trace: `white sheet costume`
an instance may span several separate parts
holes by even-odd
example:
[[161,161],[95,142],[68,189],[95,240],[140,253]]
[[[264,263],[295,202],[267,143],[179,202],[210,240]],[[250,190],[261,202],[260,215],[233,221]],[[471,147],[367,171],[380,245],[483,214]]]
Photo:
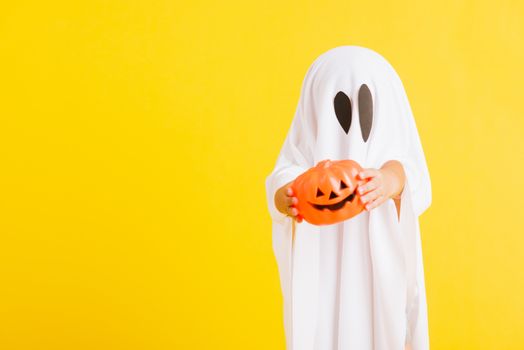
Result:
[[[341,46],[330,50],[319,56],[309,68],[304,79],[297,109],[274,169],[266,179],[267,200],[272,220],[273,247],[278,266],[284,303],[284,323],[287,350],[404,350],[405,344],[410,343],[413,350],[427,350],[429,346],[425,284],[418,217],[430,206],[432,194],[429,173],[413,115],[402,82],[390,64],[379,54],[367,48],[355,46]],[[296,223],[289,217],[277,211],[274,202],[274,194],[279,188],[324,159],[354,159],[364,168],[380,168],[386,161],[395,159],[401,162],[406,174],[406,182],[401,197],[400,221],[393,199],[389,199],[381,205],[338,224],[317,227],[306,222]],[[350,126],[335,113],[334,98],[340,91],[347,95],[351,104]],[[358,111],[365,103],[359,102],[359,93],[363,85],[369,87],[372,111]]]

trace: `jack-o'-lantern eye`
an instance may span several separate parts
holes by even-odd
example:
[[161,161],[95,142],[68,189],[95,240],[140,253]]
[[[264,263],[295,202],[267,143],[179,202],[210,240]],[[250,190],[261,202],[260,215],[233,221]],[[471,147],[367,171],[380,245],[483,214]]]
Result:
[[324,193],[319,189],[317,189],[316,197],[319,197],[324,195]]
[[349,187],[344,183],[345,182],[341,180],[340,185],[340,190],[347,188]]

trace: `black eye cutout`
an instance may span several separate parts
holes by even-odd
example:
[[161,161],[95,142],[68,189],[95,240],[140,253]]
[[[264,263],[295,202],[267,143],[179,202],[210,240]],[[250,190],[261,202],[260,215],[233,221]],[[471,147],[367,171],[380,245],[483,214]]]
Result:
[[324,195],[324,193],[319,189],[317,189],[316,197],[319,197]]
[[371,93],[367,85],[363,83],[359,90],[358,98],[359,114],[362,136],[365,143],[368,139],[370,134],[373,121],[373,102]]
[[334,105],[335,113],[339,122],[346,134],[348,134],[351,125],[352,115],[352,109],[351,102],[348,96],[344,92],[340,91],[336,95],[334,99]]

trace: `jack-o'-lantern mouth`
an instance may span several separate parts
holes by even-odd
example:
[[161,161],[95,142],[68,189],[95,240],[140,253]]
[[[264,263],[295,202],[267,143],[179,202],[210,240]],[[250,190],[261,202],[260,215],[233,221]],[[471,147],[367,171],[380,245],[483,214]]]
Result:
[[352,202],[355,197],[357,193],[357,188],[355,188],[355,190],[349,195],[340,201],[336,203],[327,205],[317,204],[309,202],[308,203],[318,210],[322,210],[327,209],[333,211],[343,208],[347,201],[348,202]]

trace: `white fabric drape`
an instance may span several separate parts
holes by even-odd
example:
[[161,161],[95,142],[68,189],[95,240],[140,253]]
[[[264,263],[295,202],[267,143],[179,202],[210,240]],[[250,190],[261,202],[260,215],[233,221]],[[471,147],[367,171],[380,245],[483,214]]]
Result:
[[[426,299],[420,233],[418,218],[431,204],[431,183],[424,154],[409,102],[400,79],[390,64],[380,55],[369,49],[356,46],[340,46],[323,53],[310,66],[304,79],[296,112],[274,168],[265,181],[268,207],[272,221],[273,249],[278,266],[284,303],[284,323],[287,350],[401,350],[410,341],[413,350],[429,349]],[[353,159],[365,168],[380,168],[387,160],[396,159],[402,163],[407,179],[401,198],[400,221],[392,198],[373,209],[340,223],[326,226],[315,226],[306,222],[296,223],[289,217],[277,211],[274,204],[274,194],[279,188],[324,159]],[[358,105],[358,92],[363,83],[369,87],[373,100],[373,120],[369,139],[364,142],[360,127]],[[337,120],[333,105],[334,96],[341,90],[351,99],[353,114],[350,128],[347,135]]]

